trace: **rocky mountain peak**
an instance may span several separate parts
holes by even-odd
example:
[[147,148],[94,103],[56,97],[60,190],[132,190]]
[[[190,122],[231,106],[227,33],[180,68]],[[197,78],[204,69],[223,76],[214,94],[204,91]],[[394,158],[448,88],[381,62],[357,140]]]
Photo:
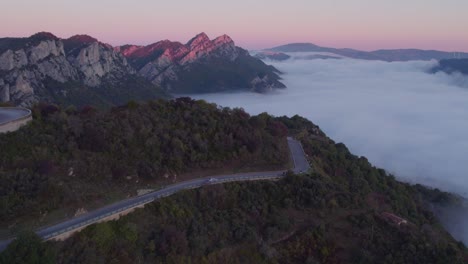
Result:
[[35,34],[34,34],[29,37],[29,39],[37,41],[55,40],[59,40],[60,39],[53,34],[49,32],[39,32]]
[[122,53],[125,57],[129,57],[130,56],[136,51],[141,48],[142,48],[142,46],[136,45],[122,45],[124,46],[120,46],[114,47],[114,51]]
[[103,43],[96,39],[88,35],[80,34],[82,35],[75,35],[67,39],[63,39],[64,48],[68,58],[68,56],[76,57],[79,53],[83,51],[83,49],[90,48],[91,46],[95,46],[94,49],[98,48],[104,49],[115,52],[113,47],[109,44]]
[[91,43],[98,42],[98,40],[88,35],[75,35],[71,37],[66,40],[72,42],[77,42],[85,44],[89,44]]
[[235,45],[234,41],[227,35],[225,34],[221,36],[220,36],[213,40],[214,45],[217,46],[228,44],[229,45],[235,46]]
[[203,32],[201,33],[200,33],[193,38],[186,44],[191,50],[196,48],[200,46],[205,46],[211,44],[211,42],[208,36]]
[[238,57],[238,52],[233,40],[229,36],[225,35],[220,36],[211,41],[205,33],[200,33],[192,39],[185,45],[189,51],[186,55],[185,54],[180,62],[183,65],[190,63],[197,60],[201,58],[212,57],[222,57],[227,58],[231,61]]

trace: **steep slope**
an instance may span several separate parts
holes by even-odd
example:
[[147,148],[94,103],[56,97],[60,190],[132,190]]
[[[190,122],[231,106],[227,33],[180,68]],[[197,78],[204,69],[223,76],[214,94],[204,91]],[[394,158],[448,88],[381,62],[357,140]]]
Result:
[[[88,208],[109,198],[117,196],[121,199],[137,193],[137,189],[146,189],[150,186],[166,185],[200,175],[206,171],[253,168],[262,169],[281,169],[288,161],[288,152],[284,127],[267,116],[252,117],[240,109],[220,108],[215,104],[183,98],[172,100],[161,100],[140,104],[133,103],[104,111],[98,111],[86,108],[79,112],[41,104],[33,108],[33,122],[14,133],[0,135],[0,222],[0,235],[8,228],[15,229],[20,225],[45,225],[44,219],[66,211],[72,215],[78,209],[84,207]],[[33,223],[24,220],[34,219]]]
[[124,56],[114,51],[111,46],[104,44],[89,36],[81,35],[62,40],[49,33],[42,32],[27,38],[10,38],[0,39],[0,102],[10,101],[15,104],[26,106],[39,101],[45,101],[70,104],[83,105],[87,104],[102,105],[120,104],[132,99],[139,100],[164,96],[163,92],[137,75],[135,71],[127,62]]
[[286,45],[275,47],[267,50],[278,52],[323,52],[332,53],[343,56],[357,59],[370,60],[397,61],[426,60],[436,59],[436,60],[453,58],[455,56],[462,58],[468,58],[468,53],[460,53],[446,52],[434,50],[405,49],[387,50],[378,50],[369,52],[352,49],[340,49],[318,46],[311,43],[292,43]]
[[90,226],[65,241],[43,243],[34,235],[24,234],[0,255],[0,262],[9,263],[25,259],[23,252],[27,250],[54,263],[134,263],[137,258],[140,263],[468,263],[468,249],[445,232],[427,206],[427,202],[448,202],[454,197],[445,193],[399,182],[383,170],[373,167],[365,158],[352,155],[343,143],[336,143],[325,135],[316,125],[300,116],[275,118],[262,114],[248,121],[256,127],[264,127],[263,121],[283,123],[291,134],[301,141],[314,171],[298,175],[289,174],[279,181],[264,181],[208,185],[199,189],[184,191],[152,203],[118,220]]
[[247,51],[236,46],[233,40],[225,34],[211,41],[204,32],[196,36],[187,43],[172,42],[168,40],[162,41],[146,46],[138,46],[128,45],[115,48],[122,53],[137,70],[140,75],[171,92],[180,93],[214,92],[237,89],[249,89],[256,92],[265,92],[277,88],[286,87],[279,80],[278,72],[274,67],[264,64],[261,60],[251,57]]

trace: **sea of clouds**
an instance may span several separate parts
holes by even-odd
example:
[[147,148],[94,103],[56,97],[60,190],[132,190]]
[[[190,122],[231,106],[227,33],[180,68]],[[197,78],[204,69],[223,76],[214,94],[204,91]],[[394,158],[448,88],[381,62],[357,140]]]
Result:
[[[248,92],[195,95],[191,97],[208,100],[223,106],[241,107],[251,114],[266,112],[275,115],[301,115],[320,126],[325,133],[337,142],[344,142],[354,154],[365,156],[375,165],[385,169],[401,180],[412,183],[418,183],[452,192],[468,197],[468,79],[460,74],[450,75],[444,73],[430,74],[426,72],[438,63],[434,61],[389,62],[356,60],[350,59],[306,60],[297,58],[281,62],[267,61],[285,74],[281,75],[288,88],[268,94],[257,94]],[[466,226],[462,231],[457,226],[457,237],[468,243],[468,230]]]

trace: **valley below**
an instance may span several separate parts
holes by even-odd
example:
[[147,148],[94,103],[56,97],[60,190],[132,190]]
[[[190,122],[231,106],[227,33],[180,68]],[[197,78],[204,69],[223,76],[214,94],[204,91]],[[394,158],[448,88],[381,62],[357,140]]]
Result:
[[[203,99],[228,107],[241,107],[251,114],[266,112],[277,116],[298,114],[314,121],[325,133],[339,142],[344,142],[354,154],[367,157],[371,163],[393,174],[400,180],[415,184],[419,184],[455,193],[463,197],[468,197],[468,164],[465,152],[468,146],[468,126],[464,125],[468,114],[468,90],[462,86],[457,85],[460,76],[443,73],[427,74],[428,70],[437,65],[437,61],[389,62],[346,59],[336,60],[331,59],[325,60],[292,59],[281,62],[267,61],[285,74],[281,76],[288,89],[266,94],[256,94],[240,92],[234,93],[191,95],[195,99]],[[454,236],[468,244],[468,228],[464,222],[467,210],[443,210],[442,220]],[[457,222],[456,226],[449,224]]]

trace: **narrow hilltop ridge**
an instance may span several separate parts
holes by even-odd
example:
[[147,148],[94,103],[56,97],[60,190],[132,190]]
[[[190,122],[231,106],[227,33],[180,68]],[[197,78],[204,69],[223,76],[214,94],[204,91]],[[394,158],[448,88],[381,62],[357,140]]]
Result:
[[323,47],[310,43],[292,43],[268,49],[267,51],[284,52],[322,52],[329,53],[350,58],[366,60],[379,60],[391,62],[394,61],[430,60],[438,60],[454,58],[455,55],[461,58],[468,58],[468,53],[458,52],[449,52],[434,50],[406,49],[391,49],[385,50],[365,51],[347,48],[337,48]]

